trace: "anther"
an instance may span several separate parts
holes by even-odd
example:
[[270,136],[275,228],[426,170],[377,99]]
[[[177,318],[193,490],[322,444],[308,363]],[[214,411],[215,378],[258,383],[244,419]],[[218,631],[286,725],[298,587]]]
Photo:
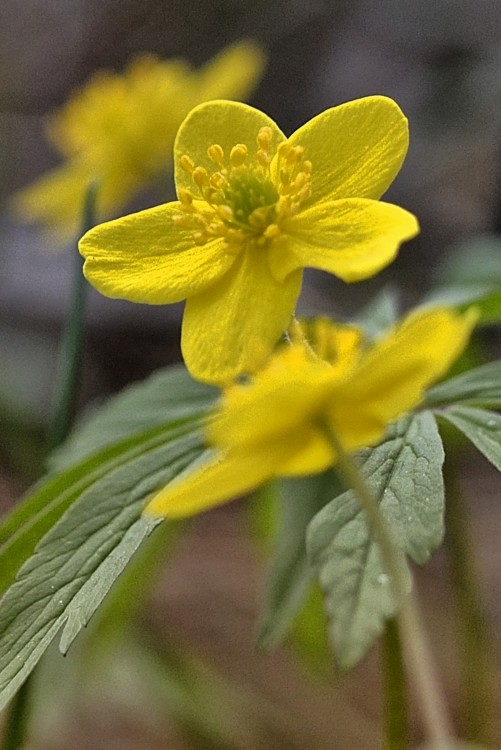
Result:
[[270,126],[264,126],[259,130],[257,138],[257,144],[262,151],[267,151],[269,147],[272,136],[272,132]]
[[205,232],[198,232],[193,235],[193,239],[196,245],[201,245],[206,244],[208,238]]
[[195,167],[194,163],[192,160],[189,156],[185,154],[186,155],[182,155],[179,162],[182,169],[189,173],[192,173]]
[[243,144],[236,144],[231,150],[230,155],[230,159],[232,166],[237,167],[241,166],[244,162],[247,156],[248,152],[247,146]]
[[271,240],[279,236],[280,234],[280,230],[277,224],[271,224],[264,230],[263,235],[267,240]]
[[231,207],[227,205],[219,205],[216,210],[221,219],[228,221],[234,220],[234,215],[233,211]]
[[296,176],[293,184],[295,189],[298,190],[302,188],[306,183],[308,180],[308,176],[304,171],[300,171]]
[[227,181],[223,174],[220,172],[216,172],[210,176],[210,184],[215,188],[219,190],[223,188]]
[[192,206],[193,198],[189,191],[184,188],[179,188],[178,194],[179,200],[184,208],[188,208]]
[[208,148],[207,153],[210,159],[216,164],[220,166],[224,163],[224,152],[222,148],[219,144],[213,144]]
[[192,172],[192,176],[193,180],[200,190],[208,185],[209,181],[208,173],[204,167],[198,166]]

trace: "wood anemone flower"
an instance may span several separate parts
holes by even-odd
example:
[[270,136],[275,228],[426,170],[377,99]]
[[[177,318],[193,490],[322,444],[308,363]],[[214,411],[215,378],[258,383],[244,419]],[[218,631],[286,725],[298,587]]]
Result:
[[245,104],[218,100],[197,106],[187,117],[179,129],[174,148],[175,176],[178,200],[95,227],[82,238],[79,249],[86,259],[84,272],[88,280],[105,295],[151,304],[171,303],[186,299],[181,344],[186,366],[197,380],[221,384],[258,369],[289,324],[300,291],[303,267],[312,267],[327,271],[348,282],[369,278],[393,261],[401,243],[418,233],[417,219],[404,209],[378,200],[398,173],[408,147],[407,121],[396,103],[386,97],[372,96],[325,110],[287,138],[267,115]]

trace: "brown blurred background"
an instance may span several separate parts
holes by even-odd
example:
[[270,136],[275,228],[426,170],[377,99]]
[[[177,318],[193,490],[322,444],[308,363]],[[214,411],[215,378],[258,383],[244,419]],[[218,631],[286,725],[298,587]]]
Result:
[[[400,287],[406,305],[419,298],[448,254],[466,239],[474,249],[477,236],[501,231],[501,7],[498,0],[274,0],[141,0],[4,0],[0,5],[0,198],[5,198],[58,161],[43,135],[43,118],[98,68],[122,69],[133,54],[148,50],[162,57],[184,57],[200,65],[229,42],[246,37],[259,41],[270,55],[267,71],[252,103],[269,113],[287,134],[324,108],[370,93],[394,97],[411,120],[411,144],[408,159],[387,197],[417,214],[423,230],[419,238],[403,248],[397,261],[376,279],[352,287],[318,273],[308,273],[301,310],[350,315],[387,283]],[[242,696],[244,721],[231,748],[307,748],[313,750],[376,747],[374,727],[380,714],[376,652],[339,687],[313,679],[286,650],[267,657],[254,652],[253,639],[257,595],[262,575],[256,553],[243,530],[241,506],[236,505],[199,519],[160,580],[145,618],[145,627],[194,649],[198,657],[216,665],[230,697]],[[14,221],[5,207],[0,213],[0,427],[7,439],[1,449],[0,502],[6,508],[38,472],[43,430],[49,414],[58,338],[69,300],[73,246],[57,253],[38,228]],[[81,406],[96,400],[178,357],[180,308],[152,308],[103,299],[91,291]],[[55,710],[32,748],[140,749],[208,747],[204,740],[185,742],[158,705],[146,714],[121,653],[122,670],[108,664],[92,689],[83,692],[63,719]],[[471,499],[472,526],[479,554],[482,588],[493,633],[493,690],[498,700],[500,597],[501,554],[496,529],[501,528],[498,476],[477,458],[466,458],[463,481]],[[436,649],[459,723],[458,669],[446,561],[441,551],[419,577]],[[159,195],[143,194],[129,208],[142,208],[158,202]],[[501,745],[501,729],[493,720],[493,747]],[[496,345],[497,333],[487,333],[486,342]],[[162,201],[171,198],[172,188],[167,185]]]

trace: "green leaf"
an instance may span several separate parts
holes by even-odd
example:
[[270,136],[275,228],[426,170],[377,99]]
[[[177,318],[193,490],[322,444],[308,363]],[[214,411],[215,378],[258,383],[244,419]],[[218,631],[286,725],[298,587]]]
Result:
[[428,390],[425,402],[427,407],[434,407],[452,404],[459,402],[473,406],[481,406],[494,408],[501,407],[501,359],[473,369],[436,385]]
[[452,406],[440,413],[441,417],[445,419],[463,433],[484,456],[501,472],[501,415],[495,412],[464,406]]
[[451,253],[437,276],[438,285],[423,302],[427,305],[452,305],[462,310],[474,304],[480,311],[480,323],[487,324],[501,321],[501,241],[498,235],[482,235],[468,239],[462,243]]
[[37,544],[86,486],[114,467],[133,457],[129,450],[142,450],[142,445],[148,440],[174,424],[201,418],[213,404],[217,391],[192,380],[183,366],[177,366],[164,369],[139,385],[134,385],[111,399],[102,409],[92,416],[78,429],[73,432],[68,441],[53,457],[52,466],[54,471],[70,470],[68,474],[55,474],[52,480],[45,481],[33,490],[0,525],[0,594],[13,581],[20,566],[33,552]]
[[158,425],[164,425],[167,420],[171,422],[197,417],[213,403],[219,394],[218,389],[193,381],[182,364],[165,368],[155,373],[143,382],[130,386],[111,399],[93,415],[77,426],[61,448],[54,452],[50,458],[49,468],[53,471],[59,471],[106,446]]
[[200,431],[192,424],[170,428],[145,442],[140,453],[134,449],[128,460],[106,472],[84,488],[61,518],[41,540],[34,553],[22,567],[14,584],[7,591],[0,605],[0,708],[6,703],[33,668],[56,634],[62,629],[60,648],[65,653],[79,631],[88,621],[143,539],[151,532],[159,520],[141,517],[141,510],[148,495],[196,462],[204,451]]
[[[396,609],[380,550],[354,492],[349,490],[331,502],[317,514],[310,524],[307,535],[307,550],[310,561],[318,572],[320,584],[325,593],[327,615],[330,622],[330,638],[336,660],[343,669],[353,666],[367,651],[384,627],[384,621],[395,614]],[[441,469],[444,457],[441,440],[432,413],[425,412],[401,420],[392,427],[383,443],[377,447],[360,453],[358,462],[400,552],[398,563],[404,575],[410,577],[404,555],[423,565],[442,540],[444,491]]]
[[498,285],[495,289],[490,285],[476,283],[450,286],[433,290],[421,303],[420,307],[431,307],[444,306],[455,307],[461,312],[473,306],[479,311],[479,317],[478,324],[486,325],[501,322],[501,293]]
[[[110,447],[65,472],[38,484],[34,489],[11,513],[0,526],[0,594],[13,582],[21,565],[33,552],[37,544],[82,492],[101,476],[127,460],[132,460],[139,439],[135,437]],[[150,438],[158,434],[160,428],[141,434],[139,452],[143,450],[142,445]]]
[[398,318],[398,296],[394,289],[389,288],[385,288],[373,299],[369,303],[356,317],[352,322],[361,327],[369,340],[375,339],[394,325]]
[[334,472],[330,471],[315,476],[275,480],[270,490],[274,492],[278,513],[277,529],[273,547],[274,551],[267,574],[262,611],[258,631],[258,645],[265,650],[272,649],[280,643],[305,601],[312,583],[312,571],[306,556],[305,535],[307,527],[313,516],[328,502],[343,490]]
[[103,411],[92,417],[58,454],[53,465],[60,472],[47,477],[12,513],[0,527],[0,591],[5,591],[0,607],[0,705],[5,704],[32,669],[57,632],[62,629],[60,648],[65,652],[79,631],[88,621],[135,551],[157,524],[159,520],[142,518],[141,510],[148,495],[189,467],[194,466],[205,451],[200,426],[212,406],[217,390],[195,383],[183,368],[170,368],[111,400]]
[[437,280],[442,285],[452,284],[479,283],[489,284],[494,287],[501,287],[501,238],[495,234],[484,234],[471,237],[458,244],[448,255],[436,274]]

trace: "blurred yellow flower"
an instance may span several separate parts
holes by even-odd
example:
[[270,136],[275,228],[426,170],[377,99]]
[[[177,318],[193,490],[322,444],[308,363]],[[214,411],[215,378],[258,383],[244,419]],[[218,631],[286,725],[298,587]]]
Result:
[[378,201],[399,171],[408,147],[407,121],[396,103],[386,97],[374,96],[347,103],[321,113],[287,138],[267,115],[245,104],[217,100],[197,106],[181,124],[174,146],[175,177],[178,200],[94,228],[80,241],[87,279],[105,295],[153,304],[173,303],[187,298],[182,329],[182,352],[188,368],[196,379],[225,384],[240,374],[257,370],[289,324],[301,286],[303,266],[326,270],[349,282],[371,277],[393,260],[401,243],[419,232],[416,217],[399,207]]
[[197,470],[179,476],[153,497],[144,511],[148,514],[176,518],[198,513],[254,489],[274,476],[308,475],[322,471],[336,463],[336,456],[330,436],[333,432],[346,451],[352,452],[362,447],[376,444],[381,439],[388,424],[420,404],[426,388],[445,373],[464,348],[477,316],[473,310],[461,316],[446,308],[416,311],[372,346],[365,346],[360,332],[352,328],[337,327],[325,321],[313,347],[328,354],[329,362],[318,358],[312,349],[296,340],[289,347],[283,346],[264,369],[247,384],[235,385],[228,389],[206,430],[208,443],[216,448],[211,457]]
[[264,65],[264,56],[258,45],[245,41],[230,46],[200,69],[194,71],[185,60],[160,60],[152,55],[144,54],[134,59],[122,74],[106,71],[97,72],[82,89],[78,90],[61,109],[50,118],[47,125],[48,138],[67,161],[14,195],[13,207],[22,218],[40,222],[63,233],[77,231],[86,189],[91,180],[99,179],[98,212],[102,218],[116,214],[135,192],[167,173],[172,159],[172,149],[177,129],[188,112],[197,104],[216,98],[248,98],[261,75]]

